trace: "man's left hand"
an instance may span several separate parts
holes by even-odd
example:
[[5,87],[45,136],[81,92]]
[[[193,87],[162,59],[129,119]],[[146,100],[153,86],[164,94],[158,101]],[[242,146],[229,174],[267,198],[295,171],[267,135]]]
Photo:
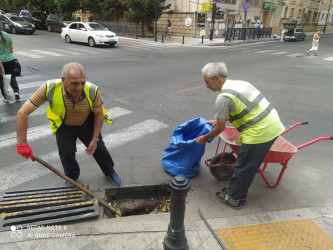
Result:
[[91,155],[93,155],[95,152],[97,148],[97,142],[94,140],[92,140],[89,145],[87,149],[85,150],[86,154]]
[[207,141],[207,140],[205,136],[200,136],[197,138],[195,138],[196,142],[194,143],[204,145]]

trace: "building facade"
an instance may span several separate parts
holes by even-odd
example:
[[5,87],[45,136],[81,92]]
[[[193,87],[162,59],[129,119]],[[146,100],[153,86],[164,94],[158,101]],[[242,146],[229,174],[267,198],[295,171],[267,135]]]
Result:
[[213,29],[214,37],[222,37],[226,29],[231,27],[236,28],[245,27],[247,22],[250,28],[256,23],[260,23],[265,28],[272,28],[272,34],[280,35],[282,23],[287,22],[292,22],[303,28],[307,32],[313,32],[333,23],[332,7],[332,0],[216,0],[216,6],[219,8],[216,13],[214,27],[212,25],[212,10],[213,0],[165,0],[164,5],[171,4],[170,9],[164,13],[158,21],[158,33],[163,33],[168,19],[172,22],[172,34],[176,36],[199,37],[204,35],[206,38]]

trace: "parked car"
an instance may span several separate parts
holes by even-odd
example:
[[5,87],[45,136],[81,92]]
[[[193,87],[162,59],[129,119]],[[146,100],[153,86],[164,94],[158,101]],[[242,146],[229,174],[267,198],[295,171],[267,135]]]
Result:
[[296,27],[296,24],[292,23],[284,23],[284,29],[285,27],[288,31],[284,34],[284,36],[283,40],[287,40],[300,41],[300,40],[304,41],[306,37],[306,35],[300,27]]
[[12,15],[7,15],[0,14],[0,22],[2,22],[2,29],[5,31],[11,32],[12,34],[21,33],[26,33],[33,34],[35,31],[35,26],[31,23],[23,19],[18,16]]
[[22,18],[34,24],[37,30],[38,29],[42,29],[46,28],[46,16],[41,14],[40,12],[31,12],[27,10],[21,10],[20,14],[18,15]]
[[108,45],[113,48],[119,41],[119,39],[114,32],[109,31],[109,30],[98,23],[94,22],[73,22],[66,27],[62,29],[61,36],[67,43],[73,42],[77,42],[88,43],[92,47],[99,45]]
[[60,14],[51,14],[47,17],[46,21],[46,25],[49,32],[55,31],[60,32],[63,27],[65,27],[72,22],[73,22],[73,18],[71,16]]
[[5,14],[5,12],[1,10],[0,9],[0,14]]

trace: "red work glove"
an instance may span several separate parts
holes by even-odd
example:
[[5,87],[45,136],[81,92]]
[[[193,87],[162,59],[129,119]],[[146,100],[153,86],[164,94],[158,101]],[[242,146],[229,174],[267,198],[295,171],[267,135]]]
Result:
[[30,144],[21,145],[17,144],[17,153],[21,155],[26,158],[26,159],[30,157],[33,162],[34,160],[33,153],[29,145]]

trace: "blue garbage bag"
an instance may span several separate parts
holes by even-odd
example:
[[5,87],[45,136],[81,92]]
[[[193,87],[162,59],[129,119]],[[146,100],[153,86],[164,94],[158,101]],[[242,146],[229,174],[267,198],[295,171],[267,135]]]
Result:
[[[212,128],[211,124],[206,124],[207,120],[200,117],[191,120],[186,122],[178,126],[174,131],[171,137],[170,142],[168,146],[164,151],[162,161],[164,170],[173,176],[180,175],[190,178],[194,177],[198,174],[200,170],[200,166],[201,158],[205,151],[205,145],[196,144],[194,138],[207,134]],[[212,138],[207,141],[210,142],[214,139]]]

